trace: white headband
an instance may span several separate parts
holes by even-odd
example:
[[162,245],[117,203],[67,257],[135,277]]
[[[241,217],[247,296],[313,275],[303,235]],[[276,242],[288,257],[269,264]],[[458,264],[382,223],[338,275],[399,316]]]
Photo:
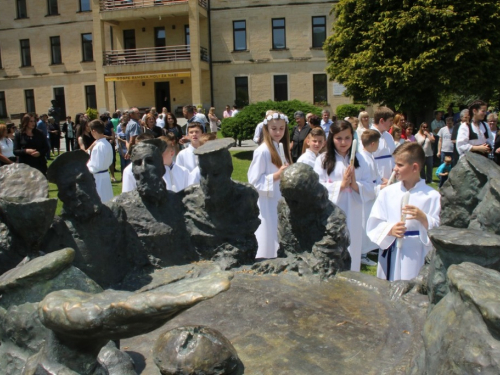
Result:
[[282,119],[280,120],[284,120],[287,125],[289,122],[288,118],[286,115],[279,113],[274,113],[273,115],[269,115],[264,119],[263,123],[264,125],[268,125],[268,121]]

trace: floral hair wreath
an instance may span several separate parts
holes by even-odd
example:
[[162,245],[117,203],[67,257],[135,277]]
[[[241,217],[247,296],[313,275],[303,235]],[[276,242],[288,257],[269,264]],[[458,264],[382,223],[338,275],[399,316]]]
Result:
[[263,123],[264,125],[268,125],[268,121],[282,119],[280,120],[284,120],[287,125],[289,122],[288,118],[286,115],[279,113],[274,113],[273,115],[269,115],[264,119]]

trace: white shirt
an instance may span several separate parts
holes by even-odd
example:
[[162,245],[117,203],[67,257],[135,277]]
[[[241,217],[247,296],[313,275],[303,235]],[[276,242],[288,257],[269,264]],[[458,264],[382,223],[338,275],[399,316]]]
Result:
[[174,192],[178,192],[185,189],[189,184],[189,171],[185,168],[174,163],[172,167],[168,166],[164,166],[166,171],[163,177],[166,183],[167,189]]
[[[379,145],[377,150],[372,154],[374,158],[378,173],[381,178],[389,179],[391,175],[393,169],[395,165],[394,159],[392,155],[395,149],[395,145],[393,137],[387,132],[382,132],[379,141]],[[370,128],[380,132],[373,124]]]
[[156,126],[161,127],[159,128],[163,128],[165,127],[165,123],[164,119],[163,119],[159,117],[158,117],[156,121]]
[[451,136],[452,134],[453,128],[449,128],[446,126],[439,130],[438,135],[440,137],[441,145],[441,152],[453,152],[453,144],[451,140]]
[[86,163],[89,170],[94,176],[97,192],[101,199],[102,203],[106,203],[113,198],[113,194],[110,176],[108,172],[108,168],[112,164],[113,158],[113,149],[110,143],[104,138],[96,140],[95,144],[90,153],[90,160]]
[[309,149],[306,149],[304,153],[298,158],[297,163],[303,163],[308,165],[314,168],[317,156],[314,152]]
[[136,187],[136,181],[133,175],[132,170],[132,165],[131,163],[123,170],[122,175],[122,193],[134,190]]
[[14,144],[13,140],[7,137],[4,137],[0,142],[0,146],[1,154],[6,157],[8,158],[16,156],[13,154]]
[[329,122],[324,122],[324,120],[321,120],[320,127],[325,131],[325,135],[327,139],[328,137],[330,126],[334,123],[330,120],[327,121]]
[[185,168],[190,172],[194,170],[198,165],[198,158],[194,153],[195,148],[190,144],[185,148],[185,149],[181,150],[177,156],[176,161],[177,164]]
[[[477,139],[473,140],[469,139],[469,129],[468,125],[464,122],[460,125],[457,137],[456,143],[458,152],[461,157],[473,147],[487,143],[491,145],[493,149],[493,137],[487,123],[483,121],[479,127],[472,123],[471,127],[473,132],[477,134]],[[485,135],[485,127],[489,136],[488,140]]]
[[256,144],[259,144],[259,140],[261,136],[263,129],[264,122],[260,122],[256,127],[254,135],[253,140]]

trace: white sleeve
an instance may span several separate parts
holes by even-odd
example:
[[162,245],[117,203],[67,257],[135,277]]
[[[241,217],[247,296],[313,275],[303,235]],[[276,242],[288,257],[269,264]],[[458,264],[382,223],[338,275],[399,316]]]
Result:
[[104,148],[108,145],[98,142],[92,149],[90,159],[87,164],[88,168],[91,173],[95,174],[101,171],[109,169],[109,164],[106,162],[110,160],[107,154],[107,150]]
[[460,125],[457,137],[456,144],[458,152],[461,155],[465,154],[468,151],[472,148],[472,146],[469,142],[469,129],[467,125],[465,124],[461,124],[463,125]]
[[370,167],[362,156],[357,153],[357,159],[360,164],[359,168],[355,170],[356,183],[357,183],[359,190],[359,195],[363,204],[364,203],[374,200],[376,196],[376,192],[375,188],[376,184],[372,179],[371,181],[372,175]]
[[316,158],[314,170],[319,176],[319,182],[327,189],[328,193],[329,200],[333,202],[333,203],[337,203],[339,198],[341,185],[341,181],[332,181],[329,177],[326,170],[324,169],[322,164],[325,154],[323,154]]
[[395,223],[388,220],[388,214],[386,211],[385,200],[390,198],[385,196],[387,195],[383,190],[375,201],[369,216],[366,227],[367,234],[371,241],[378,245],[380,249],[387,249],[395,241],[396,237],[388,235]]
[[254,186],[260,194],[264,195],[270,198],[274,197],[274,182],[273,173],[266,174],[267,168],[267,163],[271,162],[270,158],[268,158],[269,150],[261,148],[257,148],[254,152],[252,162],[248,171],[248,182]]
[[189,171],[188,186],[199,184],[200,180],[200,171],[198,166],[197,165],[190,173]]
[[132,170],[132,164],[130,164],[125,168],[124,168],[122,176],[122,193],[134,190],[136,187],[136,181],[133,175]]

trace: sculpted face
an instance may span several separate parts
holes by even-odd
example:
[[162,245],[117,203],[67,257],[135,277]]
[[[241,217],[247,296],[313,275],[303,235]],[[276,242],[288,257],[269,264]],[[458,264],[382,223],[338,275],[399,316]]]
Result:
[[81,219],[86,219],[99,212],[100,207],[102,204],[96,189],[95,181],[92,175],[85,166],[76,175],[71,173],[66,174],[58,180],[57,184],[59,189],[58,196],[63,203],[63,207],[65,212]]
[[137,189],[140,195],[144,197],[148,197],[156,199],[161,199],[162,195],[166,192],[166,186],[163,177],[165,169],[161,152],[156,146],[144,143],[140,143],[134,148],[131,159],[132,159],[132,171],[137,183]]
[[199,157],[200,178],[200,186],[205,195],[206,199],[210,200],[216,203],[224,204],[224,200],[230,193],[232,187],[231,176],[233,169],[230,153],[226,150],[224,150],[216,155],[207,155]]

